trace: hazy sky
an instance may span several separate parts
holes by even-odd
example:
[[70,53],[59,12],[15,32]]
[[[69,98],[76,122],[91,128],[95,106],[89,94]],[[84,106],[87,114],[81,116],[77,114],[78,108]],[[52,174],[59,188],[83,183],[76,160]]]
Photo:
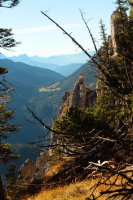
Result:
[[0,28],[12,28],[13,32],[17,41],[21,41],[22,44],[15,48],[14,47],[14,51],[6,51],[0,48],[0,52],[8,56],[18,55],[22,54],[26,54],[29,56],[37,55],[46,57],[47,56],[63,54],[69,54],[76,53],[80,51],[72,41],[65,35],[50,21],[43,15],[42,15],[40,11],[45,11],[49,10],[48,15],[52,18],[70,33],[72,32],[72,36],[81,44],[82,44],[85,49],[89,49],[90,51],[94,49],[89,35],[87,30],[83,22],[79,9],[86,13],[85,16],[86,20],[89,20],[89,26],[95,38],[100,42],[100,37],[99,20],[102,19],[105,24],[107,29],[107,33],[110,34],[110,17],[112,13],[116,7],[113,0],[21,0],[20,4],[12,9],[0,8]]

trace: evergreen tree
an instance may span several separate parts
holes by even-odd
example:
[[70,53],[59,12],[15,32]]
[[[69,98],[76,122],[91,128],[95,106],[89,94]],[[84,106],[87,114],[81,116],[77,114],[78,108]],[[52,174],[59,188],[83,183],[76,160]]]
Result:
[[11,8],[12,8],[17,5],[20,1],[18,0],[0,0],[0,7]]
[[[21,175],[21,171],[17,170],[19,171],[16,171],[16,166],[13,162],[12,164],[11,162],[10,167],[8,170],[8,174],[5,175],[6,183],[7,181],[6,190],[6,194],[12,198],[12,200],[16,200],[20,198],[19,195],[17,198],[17,195],[19,191],[22,186],[18,185],[16,179],[17,181],[17,176],[19,175]],[[18,176],[20,177],[22,176]]]
[[[8,106],[9,101],[10,103],[10,99],[12,92],[11,84],[6,81],[4,75],[8,72],[7,68],[0,66],[0,164],[7,164],[12,160],[19,158],[21,156],[17,156],[13,155],[13,150],[11,147],[11,145],[3,141],[2,139],[5,139],[9,137],[11,133],[15,133],[18,129],[20,127],[16,124],[13,124],[10,120],[14,118],[14,110],[11,110]],[[4,49],[8,50],[13,47],[14,47],[19,44],[19,43],[15,41],[16,40],[12,37],[13,35],[12,30],[10,29],[6,29],[0,28],[0,48],[4,48]],[[19,2],[19,0],[0,0],[0,7],[11,8],[12,8],[18,4]],[[0,192],[4,189],[0,188]]]
[[[98,103],[101,107],[101,111],[104,107],[105,113],[109,110],[113,113],[113,121],[117,122],[119,121],[115,119],[123,118],[124,122],[128,124],[130,131],[132,127],[132,118],[133,110],[131,101],[132,97],[133,85],[133,47],[132,49],[133,43],[133,25],[131,20],[126,14],[127,9],[126,2],[122,0],[117,0],[118,7],[115,13],[114,25],[117,32],[115,36],[116,45],[116,49],[112,48],[115,55],[110,55],[108,49],[109,45],[105,31],[104,23],[100,22],[101,26],[101,31],[103,43],[102,48],[98,54],[100,58],[99,61],[101,68],[99,68],[100,74],[98,78],[99,79],[98,84],[98,88],[101,92],[101,94],[98,98]],[[108,117],[110,118],[110,113]],[[108,119],[106,116],[106,120]]]
[[[9,161],[13,159],[17,159],[19,157],[13,155],[13,151],[11,147],[12,146],[8,144],[3,142],[2,139],[6,139],[11,133],[15,133],[18,129],[20,127],[16,124],[12,124],[12,123],[10,120],[14,118],[13,113],[14,115],[14,110],[11,110],[8,106],[8,104],[10,101],[11,94],[13,89],[11,88],[11,84],[6,81],[4,77],[5,74],[8,73],[8,72],[7,68],[0,66],[0,164],[5,164],[9,162]],[[13,34],[11,31],[11,29],[2,29],[1,27],[0,32],[0,47],[8,50],[9,49],[16,46],[18,44],[12,36]],[[2,0],[1,2],[0,0],[0,7],[7,7],[3,4],[6,3],[7,3],[11,6],[9,7],[13,7],[19,3],[19,1],[14,0],[10,1],[6,0]]]

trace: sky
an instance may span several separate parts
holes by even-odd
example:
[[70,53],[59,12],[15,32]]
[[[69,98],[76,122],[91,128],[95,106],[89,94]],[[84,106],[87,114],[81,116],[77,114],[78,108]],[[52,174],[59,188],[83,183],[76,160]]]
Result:
[[21,44],[9,51],[3,50],[5,49],[0,49],[0,52],[9,57],[12,56],[17,56],[21,54],[26,54],[29,56],[33,56],[35,55],[43,57],[48,57],[53,55],[68,54],[73,54],[77,53],[81,51],[68,37],[49,20],[41,13],[41,11],[45,12],[48,11],[47,14],[60,25],[78,41],[85,49],[89,51],[93,51],[94,49],[92,42],[81,16],[79,9],[81,9],[84,14],[85,19],[88,21],[88,25],[94,37],[97,41],[97,44],[100,45],[100,34],[99,23],[100,19],[102,19],[107,29],[107,34],[110,35],[110,17],[112,13],[116,7],[115,0],[52,0],[21,0],[19,5],[11,9],[4,8],[0,8],[0,28],[12,28],[12,32],[15,34],[14,37],[18,42],[21,41]]

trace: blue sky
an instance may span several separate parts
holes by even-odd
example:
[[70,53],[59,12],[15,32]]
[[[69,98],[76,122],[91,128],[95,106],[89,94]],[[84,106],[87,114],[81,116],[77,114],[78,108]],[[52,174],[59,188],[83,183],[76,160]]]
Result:
[[86,13],[85,16],[86,20],[91,19],[88,24],[94,36],[100,44],[100,40],[99,20],[102,19],[105,24],[107,29],[107,33],[110,34],[110,17],[112,13],[116,7],[113,0],[64,0],[21,0],[19,5],[12,9],[0,8],[0,28],[12,28],[13,32],[17,41],[21,41],[21,45],[13,49],[13,51],[8,51],[1,49],[0,52],[8,56],[18,55],[23,54],[27,54],[28,56],[32,56],[36,55],[45,57],[53,55],[68,54],[76,53],[81,52],[72,41],[65,35],[50,21],[43,15],[42,15],[40,11],[45,11],[49,10],[48,15],[64,28],[70,33],[72,32],[72,36],[81,44],[82,44],[85,49],[89,49],[91,51],[94,49],[89,35],[80,14],[79,9]]

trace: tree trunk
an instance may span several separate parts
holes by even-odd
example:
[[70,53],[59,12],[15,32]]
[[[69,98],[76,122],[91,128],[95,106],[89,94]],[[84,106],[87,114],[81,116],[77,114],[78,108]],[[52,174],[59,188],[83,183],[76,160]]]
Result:
[[0,175],[0,200],[6,200],[5,196],[4,192],[5,194],[5,190],[3,188],[1,177]]

